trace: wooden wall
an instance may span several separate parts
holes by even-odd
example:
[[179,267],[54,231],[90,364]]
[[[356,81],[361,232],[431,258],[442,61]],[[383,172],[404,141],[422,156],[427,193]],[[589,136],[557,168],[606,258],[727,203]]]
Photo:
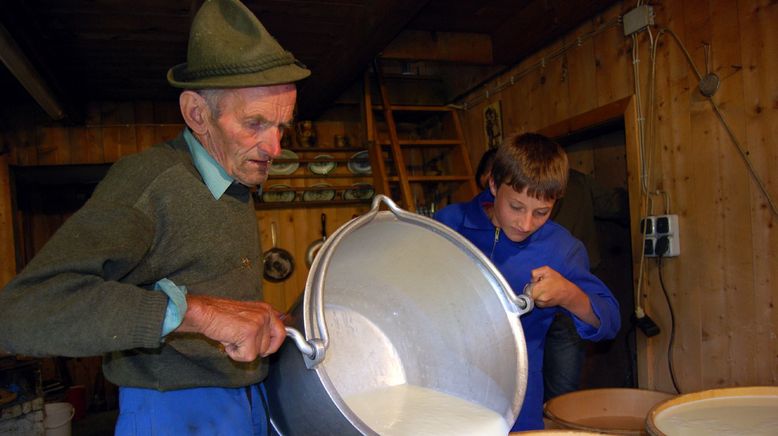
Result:
[[[698,80],[677,43],[666,33],[658,43],[656,72],[655,173],[649,188],[668,193],[671,213],[679,214],[681,256],[662,261],[662,276],[675,316],[676,328],[672,355],[679,388],[684,392],[727,386],[778,385],[778,311],[773,307],[778,299],[778,233],[775,216],[710,104],[697,91]],[[778,74],[778,3],[766,0],[689,0],[653,2],[656,15],[653,37],[660,28],[670,28],[684,44],[698,68],[705,74],[705,43],[710,45],[711,70],[721,78],[721,86],[714,97],[774,200],[778,198],[778,146],[778,82],[774,79]],[[484,150],[482,111],[486,103],[501,100],[505,133],[540,130],[635,95],[631,53],[632,39],[624,36],[621,26],[609,27],[592,37],[587,36],[635,6],[635,2],[623,2],[539,51],[535,55],[464,99],[473,102],[462,113],[474,163]],[[645,282],[641,294],[645,310],[661,327],[661,335],[647,339],[639,332],[638,362],[641,387],[673,392],[666,356],[671,328],[669,308],[659,282],[658,265],[652,261],[645,263]],[[639,64],[643,114],[647,114],[649,43],[646,31],[639,37]],[[663,198],[654,198],[654,213],[663,213]],[[630,191],[631,204],[641,197],[633,182]],[[636,180],[638,162],[631,164],[629,178]],[[637,213],[632,214],[633,237],[636,232]],[[554,56],[565,45],[564,56]],[[624,150],[627,158],[637,150]]]
[[[184,127],[176,103],[157,103],[145,102],[123,103],[101,102],[91,104],[84,124],[76,126],[53,124],[36,109],[15,111],[4,124],[15,127],[2,132],[2,144],[11,152],[0,155],[0,250],[3,260],[0,270],[0,288],[16,274],[15,247],[24,246],[14,239],[14,220],[16,224],[16,239],[31,238],[37,241],[44,240],[70,215],[28,217],[36,228],[32,230],[17,225],[23,218],[18,211],[12,220],[12,195],[9,180],[9,165],[30,166],[111,163],[124,156],[141,151],[159,142],[176,137]],[[321,237],[320,214],[327,213],[327,228],[329,235],[351,218],[368,210],[369,204],[350,204],[334,207],[301,207],[282,209],[256,209],[263,249],[271,248],[270,221],[278,222],[278,246],[290,250],[296,261],[295,271],[289,279],[280,283],[265,282],[266,300],[279,310],[288,310],[304,289],[308,270],[305,263],[305,255],[308,245]],[[335,134],[347,134],[355,145],[361,142],[361,128],[356,121],[340,116],[344,121],[328,119],[316,123],[321,146],[331,146]],[[26,233],[31,231],[37,232],[34,236]],[[34,242],[33,246],[38,247],[43,244]]]

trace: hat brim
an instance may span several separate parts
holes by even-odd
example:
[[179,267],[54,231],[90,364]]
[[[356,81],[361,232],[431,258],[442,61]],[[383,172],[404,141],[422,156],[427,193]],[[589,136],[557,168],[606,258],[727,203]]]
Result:
[[311,71],[296,64],[289,64],[257,72],[224,76],[216,76],[188,81],[181,79],[182,72],[186,71],[188,65],[185,63],[170,68],[167,74],[167,80],[173,87],[188,89],[247,88],[248,87],[267,86],[297,82],[308,77],[311,73]]

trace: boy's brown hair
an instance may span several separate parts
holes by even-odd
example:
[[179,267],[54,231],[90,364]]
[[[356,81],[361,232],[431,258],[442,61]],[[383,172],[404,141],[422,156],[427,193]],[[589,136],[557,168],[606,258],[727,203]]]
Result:
[[528,196],[544,200],[557,200],[564,195],[567,182],[569,165],[567,155],[559,144],[543,135],[535,133],[525,133],[513,137],[500,146],[495,157],[492,169],[492,176],[496,189],[503,184],[509,184],[516,192],[522,192],[526,187]]

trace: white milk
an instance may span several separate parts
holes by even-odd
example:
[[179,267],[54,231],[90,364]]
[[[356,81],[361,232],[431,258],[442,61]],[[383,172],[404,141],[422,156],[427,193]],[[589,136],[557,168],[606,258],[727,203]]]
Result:
[[383,436],[398,435],[454,435],[505,436],[509,431],[509,427],[503,417],[494,411],[462,399],[433,390],[411,385],[403,384],[391,387],[377,389],[345,397],[344,401],[353,412],[374,431]]
[[666,434],[675,436],[696,435],[748,435],[752,436],[763,435],[778,435],[778,396],[736,396],[704,399],[682,404],[668,408],[657,414],[654,423],[659,430]]

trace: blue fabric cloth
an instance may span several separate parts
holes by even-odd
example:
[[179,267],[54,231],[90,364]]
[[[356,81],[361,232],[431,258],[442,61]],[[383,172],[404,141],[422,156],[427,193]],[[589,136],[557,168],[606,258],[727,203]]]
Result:
[[166,278],[156,282],[154,289],[164,292],[169,298],[163,323],[162,338],[179,327],[182,322],[187,309],[187,303],[186,298],[187,288],[184,286],[178,286],[170,280]]
[[596,329],[559,307],[537,308],[522,316],[521,320],[527,347],[529,370],[526,393],[520,413],[512,431],[539,429],[544,427],[542,416],[543,386],[543,355],[546,333],[556,313],[562,311],[572,316],[579,335],[584,339],[595,341],[614,337],[621,326],[618,303],[606,285],[590,273],[587,253],[582,243],[570,235],[567,230],[550,220],[522,242],[513,242],[501,232],[495,243],[495,229],[482,205],[494,202],[494,198],[488,189],[469,202],[451,205],[439,211],[434,218],[450,227],[471,241],[494,263],[517,294],[522,292],[524,285],[531,281],[531,271],[542,266],[549,266],[582,289],[590,298],[593,311],[600,318],[600,327]]
[[248,387],[232,388],[204,387],[161,392],[153,389],[126,387],[119,387],[119,397],[121,411],[117,421],[115,436],[142,436],[151,435],[162,436],[199,435],[218,436],[264,436],[269,434],[267,417],[265,408],[266,398],[263,386],[256,384]]
[[189,129],[185,127],[183,135],[192,156],[194,164],[213,196],[217,200],[223,195],[234,180],[214,158],[210,155],[193,135]]
[[585,356],[584,342],[578,334],[571,318],[560,314],[554,318],[547,333],[544,354],[543,374],[544,378],[544,402],[560,395],[574,391],[579,389],[581,373]]

